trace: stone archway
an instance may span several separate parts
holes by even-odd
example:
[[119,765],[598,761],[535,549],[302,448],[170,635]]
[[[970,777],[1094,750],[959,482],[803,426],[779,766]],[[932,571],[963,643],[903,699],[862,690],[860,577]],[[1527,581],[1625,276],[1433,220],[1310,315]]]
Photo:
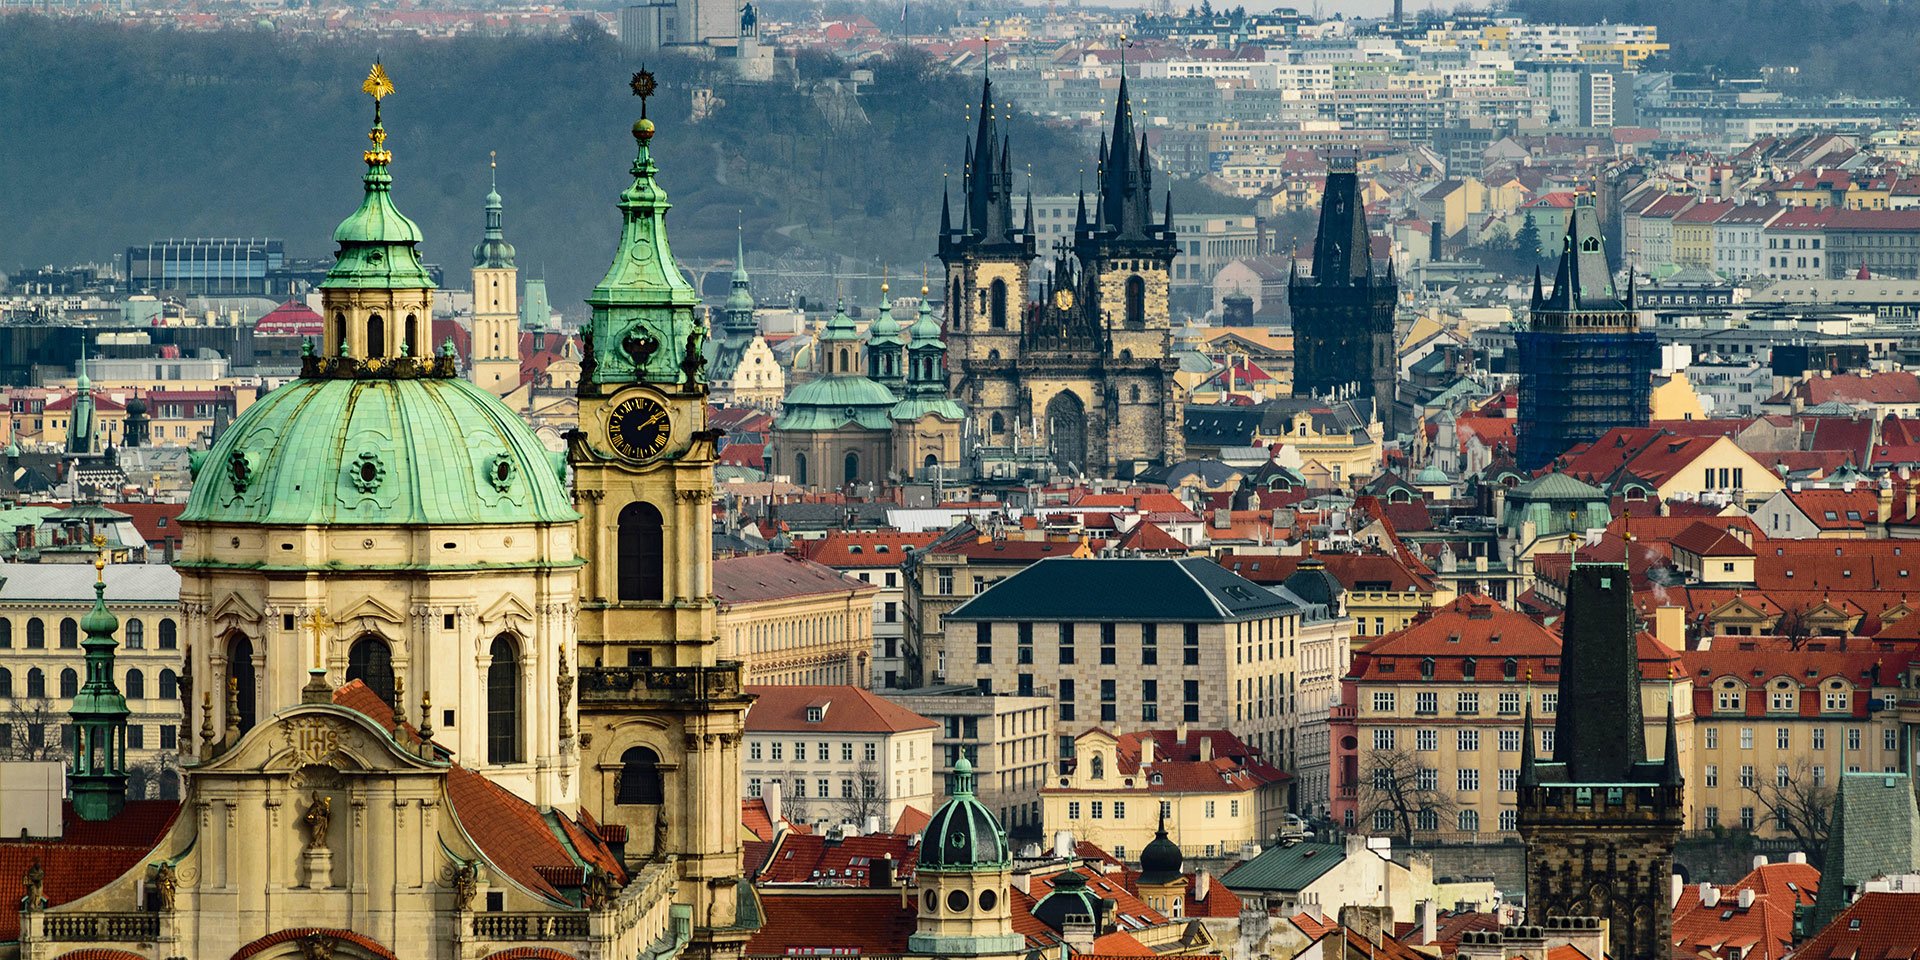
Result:
[[1086,411],[1084,403],[1071,390],[1062,390],[1051,398],[1047,404],[1045,414],[1051,459],[1056,466],[1067,471],[1085,471],[1087,467],[1086,428]]
[[275,958],[307,955],[305,944],[311,940],[327,944],[333,955],[340,960],[367,958],[371,960],[399,960],[394,953],[373,939],[350,930],[306,927],[285,929],[255,940],[236,951],[230,960],[248,960],[257,956]]

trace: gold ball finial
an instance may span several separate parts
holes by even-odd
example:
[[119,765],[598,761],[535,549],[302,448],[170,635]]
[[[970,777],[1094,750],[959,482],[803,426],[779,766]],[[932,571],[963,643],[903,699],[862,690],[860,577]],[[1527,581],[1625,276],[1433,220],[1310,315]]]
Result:
[[652,121],[643,117],[632,126],[634,138],[643,143],[650,141],[654,135],[655,127]]

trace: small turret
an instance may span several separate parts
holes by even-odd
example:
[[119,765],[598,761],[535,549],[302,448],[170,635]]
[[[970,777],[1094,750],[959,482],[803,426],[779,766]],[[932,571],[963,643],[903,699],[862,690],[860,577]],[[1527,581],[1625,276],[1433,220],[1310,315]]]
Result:
[[85,821],[109,821],[124,808],[126,787],[126,739],[129,708],[115,681],[115,635],[120,623],[104,602],[105,537],[96,535],[94,545],[102,551],[96,562],[95,605],[81,620],[86,677],[69,710],[76,738],[69,779],[75,813]]

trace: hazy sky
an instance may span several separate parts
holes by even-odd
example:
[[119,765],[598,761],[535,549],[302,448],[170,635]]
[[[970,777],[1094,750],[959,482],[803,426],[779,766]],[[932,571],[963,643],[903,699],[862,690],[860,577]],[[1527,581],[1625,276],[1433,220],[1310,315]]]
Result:
[[[1392,8],[1392,0],[1323,0],[1318,5],[1323,16],[1331,16],[1336,13],[1352,16],[1378,16],[1388,14]],[[1310,14],[1316,6],[1313,0],[1294,0],[1290,2],[1276,2],[1272,0],[1217,0],[1216,6],[1246,6],[1249,11],[1262,11],[1280,7],[1291,7]],[[1404,9],[1410,13],[1432,6],[1444,9],[1455,5],[1454,0],[1435,2],[1431,0],[1405,0]],[[1098,0],[1100,6],[1135,7],[1148,5],[1149,0]],[[1198,0],[1176,0],[1176,6],[1197,5]]]

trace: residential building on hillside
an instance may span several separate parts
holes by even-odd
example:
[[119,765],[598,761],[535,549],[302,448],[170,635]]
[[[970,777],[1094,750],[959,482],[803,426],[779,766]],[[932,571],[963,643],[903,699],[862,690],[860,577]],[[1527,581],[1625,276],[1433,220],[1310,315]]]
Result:
[[1057,702],[1055,725],[1062,760],[1072,757],[1074,737],[1096,727],[1177,723],[1231,730],[1282,769],[1291,769],[1296,758],[1298,647],[1303,609],[1298,601],[1233,574],[1207,559],[1058,559],[1035,563],[966,602],[947,616],[950,643],[949,680],[994,692],[1051,693]]
[[746,718],[745,758],[742,765],[747,797],[761,797],[778,783],[785,817],[796,822],[849,823],[866,832],[891,829],[911,808],[923,816],[933,809],[933,799],[945,791],[933,778],[934,738],[939,724],[854,685],[801,685],[747,686],[756,699]]
[[[90,565],[78,563],[0,563],[0,698],[9,714],[0,726],[0,758],[57,760],[73,752],[74,736],[68,713],[86,678],[83,619],[94,603],[95,569]],[[106,600],[121,619],[115,662],[117,686],[127,700],[126,768],[139,778],[135,796],[178,799],[184,656],[180,632],[179,574],[161,564],[116,563],[105,567]]]
[[1180,727],[1116,735],[1098,727],[1076,737],[1073,758],[1056,782],[1042,790],[1047,826],[1073,830],[1076,838],[1090,841],[1123,860],[1139,855],[1161,830],[1188,859],[1234,857],[1249,844],[1257,845],[1276,836],[1287,808],[1287,776],[1227,730]]
[[1017,838],[1032,839],[1043,837],[1040,791],[1056,774],[1056,740],[1053,730],[1054,701],[1049,697],[983,693],[975,686],[948,685],[908,689],[879,689],[887,699],[939,724],[934,740],[933,774],[943,783],[948,782],[959,759],[966,758],[972,766],[978,800],[995,813]]
[[[1543,721],[1556,717],[1559,695],[1551,687],[1561,668],[1561,640],[1555,631],[1484,596],[1463,596],[1402,631],[1373,642],[1355,654],[1333,722],[1334,817],[1349,829],[1404,837],[1436,834],[1489,841],[1514,838],[1517,828],[1516,802],[1523,749],[1523,720],[1528,708]],[[1669,679],[1680,659],[1644,633],[1640,639],[1642,698],[1654,742],[1659,742],[1668,697],[1673,695],[1682,728],[1691,721],[1688,678]],[[1553,737],[1550,725],[1540,730],[1536,749],[1551,756]]]
[[713,560],[713,590],[718,603],[718,630],[727,659],[739,659],[745,666],[747,682],[757,684],[849,684],[863,687],[871,682],[873,597],[881,588],[844,576],[828,566],[783,553],[726,557]]
[[829,531],[824,538],[800,541],[800,556],[833,568],[848,577],[878,587],[873,597],[873,644],[871,685],[878,688],[898,688],[909,674],[904,642],[906,618],[904,608],[904,567],[911,551],[924,549],[941,535],[935,531],[926,533]]

